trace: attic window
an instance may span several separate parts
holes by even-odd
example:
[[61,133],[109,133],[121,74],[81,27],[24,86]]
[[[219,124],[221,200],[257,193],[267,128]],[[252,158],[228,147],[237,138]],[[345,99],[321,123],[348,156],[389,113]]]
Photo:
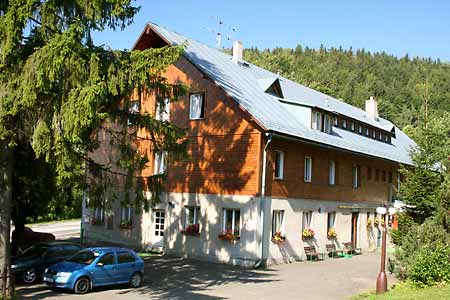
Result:
[[284,98],[279,80],[280,79],[276,79],[266,90],[265,92],[276,97],[280,98]]

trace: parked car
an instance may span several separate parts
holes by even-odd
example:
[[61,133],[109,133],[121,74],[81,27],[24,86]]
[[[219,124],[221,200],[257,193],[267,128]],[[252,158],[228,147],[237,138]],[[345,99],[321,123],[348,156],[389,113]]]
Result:
[[48,285],[54,287],[73,290],[76,294],[85,294],[94,287],[118,284],[128,284],[135,289],[142,284],[144,271],[144,262],[133,250],[115,247],[103,247],[101,248],[87,248],[82,250],[66,261],[58,263],[47,268],[44,273],[44,282]]
[[42,277],[43,272],[47,267],[70,257],[77,253],[81,248],[79,245],[67,242],[59,242],[56,241],[52,242],[38,243],[28,248],[20,255],[12,259],[12,265],[11,265],[15,278],[19,279],[28,284],[32,284]]
[[44,232],[35,232],[30,228],[25,226],[20,229],[17,228],[12,231],[11,240],[11,244],[12,256],[16,256],[21,254],[27,249],[31,246],[37,243],[42,242],[50,242],[55,240],[55,236],[53,234]]

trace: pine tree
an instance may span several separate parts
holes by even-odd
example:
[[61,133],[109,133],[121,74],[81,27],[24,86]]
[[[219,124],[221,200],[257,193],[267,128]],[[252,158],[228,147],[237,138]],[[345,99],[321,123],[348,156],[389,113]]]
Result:
[[104,166],[90,159],[89,155],[98,145],[97,134],[104,124],[112,125],[102,128],[113,135],[120,150],[117,162],[121,176],[126,178],[123,188],[127,191],[135,186],[135,201],[146,201],[142,196],[143,181],[153,193],[152,201],[157,201],[163,178],[144,178],[139,175],[147,160],[133,144],[136,129],[146,130],[152,137],[153,148],[183,153],[186,144],[181,140],[185,132],[169,123],[156,120],[149,115],[130,113],[129,109],[132,92],[141,97],[144,92],[155,91],[159,96],[160,105],[164,106],[163,98],[168,97],[174,100],[185,91],[184,87],[168,84],[161,75],[166,67],[178,59],[182,52],[182,47],[167,47],[137,51],[114,51],[108,48],[95,45],[91,36],[92,30],[102,30],[106,28],[121,29],[130,24],[139,9],[131,4],[131,0],[90,1],[86,0],[70,1],[50,1],[27,0],[23,1],[1,1],[0,6],[0,167],[1,174],[0,213],[0,291],[5,298],[13,294],[13,283],[10,279],[9,241],[11,196],[13,192],[12,170],[14,165],[14,151],[17,145],[30,145],[37,158],[44,158],[53,164],[57,181],[75,180],[78,175],[76,171],[82,164],[90,170],[91,179],[88,183],[92,196],[104,186],[105,173],[113,172],[110,166]]

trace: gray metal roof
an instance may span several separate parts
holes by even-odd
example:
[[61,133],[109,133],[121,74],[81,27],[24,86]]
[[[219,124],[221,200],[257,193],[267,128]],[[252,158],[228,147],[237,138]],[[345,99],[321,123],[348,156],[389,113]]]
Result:
[[[290,135],[314,142],[328,145],[346,150],[406,164],[412,164],[409,153],[412,148],[417,146],[413,140],[396,127],[389,121],[381,118],[377,121],[370,119],[364,111],[337,99],[275,74],[252,64],[237,64],[232,61],[230,55],[191,39],[153,23],[148,23],[152,29],[170,43],[176,45],[185,43],[184,56],[195,65],[262,124],[267,130]],[[392,143],[388,144],[348,131],[334,127],[332,135],[309,128],[299,121],[299,115],[293,105],[281,102],[278,98],[264,92],[278,77],[284,98],[288,102],[319,108],[341,114],[386,131],[390,131],[395,128],[396,137],[392,139]]]

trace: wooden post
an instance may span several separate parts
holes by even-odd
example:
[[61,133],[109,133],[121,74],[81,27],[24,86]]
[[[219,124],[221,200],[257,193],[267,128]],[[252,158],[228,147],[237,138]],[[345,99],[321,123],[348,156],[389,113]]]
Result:
[[376,294],[382,294],[386,292],[387,290],[387,278],[385,270],[386,260],[386,243],[387,233],[386,235],[387,228],[386,226],[387,222],[386,217],[388,213],[387,210],[384,216],[384,223],[382,227],[383,229],[382,241],[381,256],[381,266],[380,271],[378,275],[376,287]]

